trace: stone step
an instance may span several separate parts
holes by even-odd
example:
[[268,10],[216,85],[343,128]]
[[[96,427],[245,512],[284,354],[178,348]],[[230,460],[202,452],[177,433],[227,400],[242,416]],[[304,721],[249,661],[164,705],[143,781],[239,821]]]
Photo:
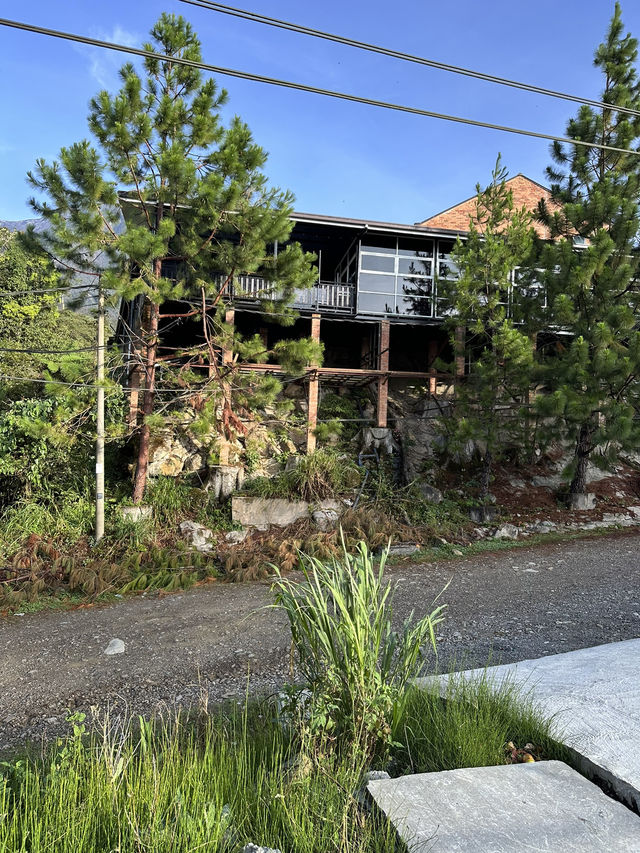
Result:
[[640,849],[640,818],[623,805],[607,797],[599,788],[561,761],[529,763],[427,773],[391,779],[370,781],[367,787],[378,808],[391,820],[410,853],[528,853],[638,853]]
[[[503,680],[522,685],[524,693],[529,693],[535,704],[553,721],[554,736],[573,751],[583,773],[606,784],[617,797],[640,813],[640,639],[636,639],[594,647],[512,664],[465,672],[460,675],[467,678],[490,678],[497,686]],[[417,679],[417,686],[433,685],[433,678]],[[443,684],[449,676],[441,676],[438,680]]]

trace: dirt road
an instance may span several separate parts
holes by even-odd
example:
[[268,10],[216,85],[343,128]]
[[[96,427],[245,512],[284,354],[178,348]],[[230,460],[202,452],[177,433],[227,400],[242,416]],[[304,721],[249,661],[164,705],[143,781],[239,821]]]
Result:
[[[211,700],[243,693],[247,689],[271,690],[285,677],[288,669],[289,636],[284,618],[268,606],[271,600],[268,584],[214,585],[164,597],[136,597],[108,607],[9,616],[0,623],[0,748],[64,727],[66,709],[88,710],[92,706],[125,705],[133,712],[147,713],[159,707],[192,703],[205,690]],[[531,547],[425,565],[395,565],[388,574],[399,583],[396,616],[402,618],[413,609],[417,615],[429,609],[435,596],[450,582],[441,600],[448,604],[446,622],[441,626],[439,645],[441,666],[464,659],[464,665],[507,662],[640,636],[640,533],[634,531],[612,536]],[[112,638],[122,639],[125,653],[108,656],[103,653]]]

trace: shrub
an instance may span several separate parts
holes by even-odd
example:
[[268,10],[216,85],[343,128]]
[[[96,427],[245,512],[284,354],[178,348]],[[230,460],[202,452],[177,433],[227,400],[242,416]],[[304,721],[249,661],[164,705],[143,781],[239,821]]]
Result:
[[296,584],[279,578],[276,583],[276,605],[287,614],[305,690],[309,690],[308,710],[311,729],[324,737],[328,735],[338,747],[352,746],[369,758],[384,756],[392,742],[391,734],[396,721],[401,715],[408,681],[418,674],[422,666],[423,647],[429,642],[435,652],[435,626],[441,619],[442,605],[414,623],[411,615],[397,632],[392,627],[394,587],[383,582],[386,552],[382,555],[377,570],[367,545],[361,542],[350,555],[343,543],[342,555],[327,562],[310,557],[302,557],[303,583]]
[[257,478],[249,482],[245,488],[248,493],[264,497],[298,498],[311,502],[318,501],[344,493],[357,487],[362,477],[362,471],[352,462],[329,450],[321,449],[301,458],[294,469],[273,478]]

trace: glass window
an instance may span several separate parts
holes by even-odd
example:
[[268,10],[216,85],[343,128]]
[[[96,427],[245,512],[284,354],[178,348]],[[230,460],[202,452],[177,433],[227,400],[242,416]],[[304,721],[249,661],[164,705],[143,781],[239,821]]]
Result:
[[395,277],[391,275],[368,273],[360,273],[359,289],[367,291],[373,291],[394,294],[395,290]]
[[368,293],[358,292],[358,313],[364,313],[387,314],[395,313],[394,308],[394,295]]
[[362,250],[370,250],[376,252],[383,250],[390,250],[395,253],[396,249],[396,237],[388,235],[367,234],[361,241],[361,246]]
[[398,272],[408,274],[422,276],[431,276],[432,272],[432,260],[404,257],[400,257],[398,260]]
[[426,258],[433,258],[433,241],[429,239],[414,238],[400,237],[398,243],[398,254],[401,255]]
[[406,315],[428,317],[432,316],[432,301],[429,297],[425,297],[418,295],[410,297],[398,298],[397,303],[397,308],[396,313]]
[[395,257],[392,255],[378,255],[364,254],[361,255],[361,269],[366,270],[385,272],[395,272]]
[[409,295],[431,296],[433,292],[433,287],[432,280],[427,279],[404,277],[397,277],[397,292],[398,296]]
[[453,249],[455,243],[451,240],[438,240],[438,257],[442,259],[448,259],[449,255]]
[[457,268],[451,261],[447,262],[439,261],[438,266],[438,276],[442,278],[454,277],[457,273]]

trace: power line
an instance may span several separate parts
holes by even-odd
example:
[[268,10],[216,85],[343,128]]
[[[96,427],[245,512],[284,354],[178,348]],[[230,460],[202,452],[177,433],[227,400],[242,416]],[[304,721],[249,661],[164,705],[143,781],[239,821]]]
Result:
[[222,75],[324,96],[355,103],[462,124],[577,146],[624,154],[639,155],[637,151],[598,143],[564,137],[426,110],[419,108],[382,101],[251,73],[155,52],[79,35],[6,19],[0,17],[0,26],[3,26],[129,54],[199,69]]
[[44,289],[33,289],[17,291],[0,291],[0,297],[28,296],[35,295],[46,295],[61,292],[73,294],[71,293],[76,290],[97,289],[97,285],[72,285],[48,288]]
[[180,0],[185,3],[227,15],[329,41],[413,63],[534,93],[631,115],[640,116],[640,111],[574,95],[454,65],[438,61],[327,32],[219,3],[212,0]]

